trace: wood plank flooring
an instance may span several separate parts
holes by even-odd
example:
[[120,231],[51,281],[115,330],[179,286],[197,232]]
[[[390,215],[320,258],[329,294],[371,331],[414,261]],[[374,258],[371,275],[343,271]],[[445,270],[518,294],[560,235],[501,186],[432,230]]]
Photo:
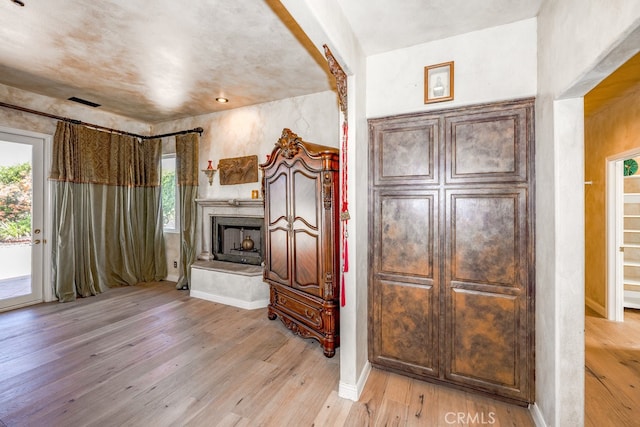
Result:
[[522,427],[534,425],[527,409],[374,369],[358,403],[337,396],[339,376],[339,351],[333,359],[325,358],[317,342],[293,336],[279,321],[268,321],[265,309],[248,311],[189,297],[186,291],[176,291],[171,281],[112,289],[103,294],[69,303],[51,303],[0,313],[0,426],[155,426],[379,426],[386,425],[429,426],[486,425]]
[[609,321],[587,308],[585,322],[585,426],[640,426],[640,310],[625,309],[624,322],[615,322]]

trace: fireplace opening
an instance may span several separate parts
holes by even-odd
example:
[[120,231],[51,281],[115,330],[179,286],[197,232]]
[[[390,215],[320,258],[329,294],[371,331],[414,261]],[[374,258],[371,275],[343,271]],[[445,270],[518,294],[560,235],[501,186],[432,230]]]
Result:
[[262,229],[263,223],[263,218],[212,216],[211,236],[212,254],[216,260],[255,265],[261,265],[262,261],[263,233]]

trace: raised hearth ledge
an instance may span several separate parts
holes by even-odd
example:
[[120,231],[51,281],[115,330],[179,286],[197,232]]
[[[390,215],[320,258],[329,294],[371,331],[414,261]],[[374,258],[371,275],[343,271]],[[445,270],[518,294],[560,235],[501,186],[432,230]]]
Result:
[[269,286],[263,282],[262,267],[253,265],[240,264],[213,260],[211,261],[196,261],[191,267],[191,283],[190,296],[214,302],[249,310],[267,307],[269,303]]

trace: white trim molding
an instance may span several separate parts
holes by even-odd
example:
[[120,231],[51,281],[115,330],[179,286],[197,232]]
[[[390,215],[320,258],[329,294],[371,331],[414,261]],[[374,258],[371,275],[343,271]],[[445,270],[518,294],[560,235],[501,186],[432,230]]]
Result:
[[364,366],[361,372],[358,380],[356,384],[348,384],[342,381],[339,382],[338,395],[339,397],[347,399],[357,402],[365,386],[367,380],[371,371],[371,364],[367,361]]

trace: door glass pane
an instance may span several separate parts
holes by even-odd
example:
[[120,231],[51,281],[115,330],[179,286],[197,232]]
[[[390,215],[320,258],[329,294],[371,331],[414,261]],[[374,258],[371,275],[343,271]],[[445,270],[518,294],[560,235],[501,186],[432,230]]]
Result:
[[32,145],[15,143],[0,140],[0,206],[0,299],[6,299],[31,294],[31,252],[32,192]]

